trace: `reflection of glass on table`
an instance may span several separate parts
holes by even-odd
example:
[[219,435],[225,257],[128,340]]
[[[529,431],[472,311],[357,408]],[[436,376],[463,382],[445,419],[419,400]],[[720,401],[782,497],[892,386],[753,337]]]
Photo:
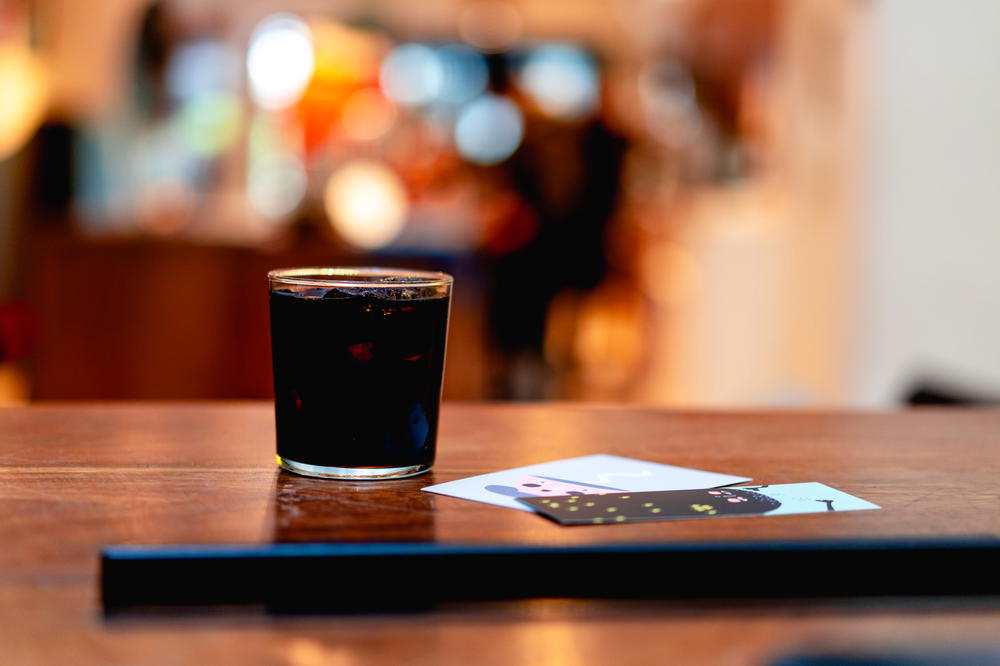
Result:
[[[388,481],[351,484],[331,484],[323,480],[281,473],[275,477],[273,503],[273,534],[264,535],[276,543],[344,542],[373,542],[390,541],[427,542],[435,540],[435,495],[419,491],[425,477],[407,482]],[[395,501],[386,502],[386,492],[390,488]]]

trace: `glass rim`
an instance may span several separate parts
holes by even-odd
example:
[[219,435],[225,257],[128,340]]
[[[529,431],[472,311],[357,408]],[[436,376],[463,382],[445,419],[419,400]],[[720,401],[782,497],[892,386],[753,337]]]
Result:
[[[404,268],[367,266],[363,267],[331,267],[306,267],[274,269],[268,272],[268,281],[310,287],[363,286],[367,288],[385,289],[452,285],[454,278],[445,272]],[[375,282],[363,279],[373,277],[396,277],[407,278],[407,282]]]

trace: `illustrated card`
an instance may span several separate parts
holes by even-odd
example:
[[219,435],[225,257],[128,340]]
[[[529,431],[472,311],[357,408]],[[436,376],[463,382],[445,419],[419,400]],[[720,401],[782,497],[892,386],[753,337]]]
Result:
[[810,482],[788,484],[660,491],[625,492],[590,494],[583,496],[518,498],[521,502],[547,517],[564,525],[597,524],[720,517],[740,515],[773,515],[879,509],[876,505],[821,483]]
[[707,488],[749,481],[750,478],[679,467],[604,454],[596,454],[520,467],[425,487],[425,491],[529,511],[533,509],[518,501],[519,498],[569,496],[587,496],[625,491],[644,491]]

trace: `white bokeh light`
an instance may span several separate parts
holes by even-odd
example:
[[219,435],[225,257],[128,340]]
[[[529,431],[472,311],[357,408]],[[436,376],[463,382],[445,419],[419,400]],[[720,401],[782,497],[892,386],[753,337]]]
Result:
[[394,240],[402,230],[408,210],[407,196],[403,183],[392,169],[377,160],[357,159],[344,164],[332,174],[325,188],[324,201],[326,211],[332,227],[345,241],[359,248],[374,249],[385,246]]
[[409,106],[420,106],[432,102],[440,94],[444,81],[445,73],[441,60],[435,50],[421,44],[411,43],[397,46],[385,57],[380,70],[380,84],[386,97],[397,103]]
[[522,112],[511,100],[503,96],[488,94],[479,97],[462,108],[455,123],[454,136],[456,147],[464,159],[476,164],[489,165],[501,162],[511,155],[518,147],[523,137],[524,124]]
[[297,102],[312,77],[315,57],[308,26],[299,18],[289,14],[276,14],[264,19],[255,29],[251,37],[247,57],[247,69],[252,99],[262,108],[273,110],[285,108]]
[[578,48],[568,45],[547,45],[535,49],[527,58],[518,75],[518,83],[532,98],[545,113],[559,118],[574,119],[588,115],[596,109],[599,99],[599,83],[595,64],[587,54]]

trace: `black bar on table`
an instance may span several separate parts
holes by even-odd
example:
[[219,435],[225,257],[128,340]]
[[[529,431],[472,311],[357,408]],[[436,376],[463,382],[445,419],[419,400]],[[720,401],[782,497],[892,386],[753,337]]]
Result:
[[277,608],[355,611],[421,608],[449,602],[551,598],[648,599],[1000,595],[1000,577],[993,572],[1000,553],[1000,540],[990,537],[967,539],[890,539],[886,540],[609,544],[582,546],[540,546],[497,544],[388,543],[281,543],[265,545],[121,545],[104,548],[101,563],[102,598],[106,610],[148,606],[185,606],[262,604]]

